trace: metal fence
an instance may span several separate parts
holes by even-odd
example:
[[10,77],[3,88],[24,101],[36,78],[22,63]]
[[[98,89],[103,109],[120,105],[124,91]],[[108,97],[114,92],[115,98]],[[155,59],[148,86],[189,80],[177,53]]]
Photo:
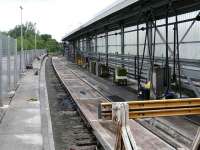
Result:
[[35,58],[46,54],[46,50],[25,50],[22,52],[17,51],[17,43],[16,39],[10,37],[6,35],[4,35],[0,33],[0,106],[7,103],[10,96],[13,90],[14,92],[17,87],[17,84],[20,78],[20,74],[24,72],[27,65],[33,64],[32,63]]

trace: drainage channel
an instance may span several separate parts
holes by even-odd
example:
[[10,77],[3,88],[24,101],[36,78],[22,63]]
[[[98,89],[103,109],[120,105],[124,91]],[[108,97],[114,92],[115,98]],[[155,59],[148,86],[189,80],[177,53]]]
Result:
[[93,150],[102,149],[99,145],[95,137],[92,133],[79,114],[76,106],[68,91],[65,90],[56,75],[53,68],[50,57],[47,61],[46,66],[46,79],[48,95],[50,108],[50,112],[52,121],[52,125],[54,138],[55,148],[57,150]]

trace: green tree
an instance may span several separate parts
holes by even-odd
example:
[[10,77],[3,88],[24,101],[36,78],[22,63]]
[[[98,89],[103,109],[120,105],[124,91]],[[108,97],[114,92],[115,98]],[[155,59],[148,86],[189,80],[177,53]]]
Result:
[[40,36],[42,40],[44,40],[46,42],[50,39],[52,39],[52,36],[48,34],[41,34],[41,36]]
[[[61,49],[61,45],[54,39],[52,39],[52,36],[48,34],[39,34],[39,32],[38,31],[36,35],[37,37],[37,48],[40,49],[46,49],[50,52],[55,52]],[[32,22],[28,22],[24,25],[22,25],[23,33],[23,45],[24,49],[28,50],[36,48],[35,47],[35,27],[33,23]],[[12,37],[17,39],[17,47],[19,51],[21,48],[21,25],[16,25],[15,28],[7,32],[9,33],[6,33]]]

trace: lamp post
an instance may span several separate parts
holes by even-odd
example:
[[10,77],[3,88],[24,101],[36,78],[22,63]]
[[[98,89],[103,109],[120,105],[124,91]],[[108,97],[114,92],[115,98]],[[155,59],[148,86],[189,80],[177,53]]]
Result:
[[23,69],[22,62],[23,64],[22,60],[23,56],[22,58],[23,52],[23,33],[22,20],[22,14],[23,8],[24,7],[20,6],[21,14],[21,48],[20,61],[20,71],[24,72],[23,71]]
[[[3,46],[1,41],[0,44],[0,107],[4,106],[3,105],[3,84],[2,86],[3,78],[2,80],[3,69],[2,65],[4,64],[2,64],[3,60],[3,55],[2,57],[3,53],[2,50]],[[0,38],[3,38],[1,36],[1,32],[0,34]]]

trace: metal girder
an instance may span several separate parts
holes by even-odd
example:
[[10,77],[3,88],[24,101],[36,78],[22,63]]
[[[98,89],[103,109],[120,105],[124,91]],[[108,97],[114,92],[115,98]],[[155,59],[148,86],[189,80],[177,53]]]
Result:
[[106,65],[108,68],[108,48],[109,50],[108,43],[108,32],[106,30],[105,35],[105,44],[106,58]]
[[95,34],[95,51],[96,55],[98,51],[97,48],[98,48],[97,45],[97,34]]
[[[125,42],[124,31],[124,27],[122,23],[121,25],[121,55],[124,55],[125,53]],[[124,64],[122,64],[122,67],[124,67]],[[124,59],[125,58],[122,58],[122,62]]]
[[121,54],[124,55],[125,54],[124,49],[125,49],[124,42],[125,42],[124,39],[125,41],[124,34],[124,27],[125,26],[121,25]]
[[[200,114],[200,98],[190,98],[186,99],[179,99],[159,100],[141,101],[137,101],[127,102],[127,103],[129,107],[129,118],[132,119],[137,119],[153,117],[169,116],[173,116],[192,115],[196,115]],[[112,103],[101,103],[100,118],[108,120],[112,118]]]
[[[179,44],[179,47],[181,43],[182,44],[184,40],[192,28],[196,22],[196,20],[193,20],[192,22],[186,31],[181,39],[178,44]],[[171,57],[173,53],[171,49],[169,46],[170,49],[169,49],[171,53],[170,57]],[[160,36],[163,41],[163,39],[162,35],[160,32],[159,34]],[[199,12],[197,16],[199,16],[200,14],[200,12]]]

